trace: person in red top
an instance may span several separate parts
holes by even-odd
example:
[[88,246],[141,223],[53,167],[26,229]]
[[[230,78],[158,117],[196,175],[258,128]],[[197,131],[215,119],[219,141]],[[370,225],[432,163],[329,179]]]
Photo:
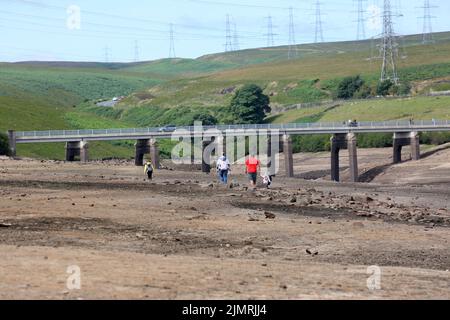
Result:
[[254,155],[250,155],[250,156],[246,161],[246,175],[247,173],[252,187],[256,187],[258,169],[260,168],[260,162]]

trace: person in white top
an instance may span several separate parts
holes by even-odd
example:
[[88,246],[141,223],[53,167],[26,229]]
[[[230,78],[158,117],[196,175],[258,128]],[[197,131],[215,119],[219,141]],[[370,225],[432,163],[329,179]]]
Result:
[[229,161],[225,154],[223,154],[223,156],[218,159],[217,164],[217,170],[219,177],[221,183],[226,184],[228,183],[228,175],[231,170],[230,162]]

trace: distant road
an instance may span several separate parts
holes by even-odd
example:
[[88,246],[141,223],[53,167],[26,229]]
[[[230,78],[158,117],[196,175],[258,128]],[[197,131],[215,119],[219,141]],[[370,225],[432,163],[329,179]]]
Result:
[[97,106],[104,107],[113,107],[120,101],[109,100],[108,101],[104,101],[102,102],[96,103]]

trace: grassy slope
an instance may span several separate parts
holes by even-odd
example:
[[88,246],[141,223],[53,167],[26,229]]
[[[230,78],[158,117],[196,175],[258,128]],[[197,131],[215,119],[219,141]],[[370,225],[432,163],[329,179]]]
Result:
[[[213,107],[228,104],[233,93],[220,93],[225,89],[234,88],[250,82],[255,83],[265,88],[266,93],[272,95],[271,99],[272,103],[282,105],[311,102],[329,97],[329,89],[336,85],[337,80],[345,76],[360,74],[369,82],[374,82],[379,78],[380,61],[368,58],[374,55],[376,50],[376,43],[372,41],[314,44],[299,46],[299,58],[287,61],[287,47],[268,49],[247,50],[238,52],[213,55],[199,58],[200,61],[217,62],[231,64],[243,64],[243,67],[224,70],[207,75],[198,75],[192,78],[185,78],[162,83],[147,90],[152,98],[141,98],[133,95],[122,104],[127,107],[139,105],[157,106],[167,108],[181,106]],[[409,37],[404,40],[405,48],[401,50],[401,54],[408,57],[400,60],[399,65],[401,77],[410,81],[450,76],[450,33],[437,34],[437,43],[425,46],[421,44],[418,37]]]
[[[361,73],[368,81],[376,81],[379,70],[379,61],[366,59],[374,53],[376,43],[364,41],[337,43],[313,44],[299,46],[299,55],[297,59],[287,60],[287,47],[267,48],[204,56],[198,59],[166,59],[157,61],[132,64],[70,63],[44,63],[0,64],[0,130],[12,129],[23,130],[112,127],[134,126],[141,123],[152,123],[155,108],[171,108],[179,106],[216,108],[229,103],[233,93],[223,93],[223,89],[232,89],[249,82],[257,83],[265,88],[266,93],[271,94],[272,103],[282,105],[314,101],[328,97],[329,91],[340,77]],[[274,122],[303,122],[345,120],[351,118],[362,120],[395,119],[413,117],[417,119],[448,118],[449,99],[418,98],[413,100],[400,100],[390,101],[378,100],[349,103],[332,110],[322,107],[294,110],[272,118]],[[407,37],[404,42],[408,59],[400,61],[401,76],[411,81],[450,76],[450,33],[436,34],[437,43],[427,46],[418,45],[421,37]],[[94,115],[85,108],[72,108],[84,101],[128,94],[131,92],[140,92],[145,94],[131,96],[116,109],[134,110],[126,120],[101,114]],[[56,154],[61,158],[64,150],[60,145],[19,147],[19,151],[24,155],[51,157]],[[106,156],[118,155],[128,157],[130,146],[126,144],[117,146],[103,143],[91,149],[93,155]],[[448,88],[444,82],[441,87]]]
[[308,108],[288,111],[280,115],[271,118],[272,123],[307,122],[338,122],[356,118],[360,121],[406,120],[413,118],[417,120],[446,119],[450,119],[450,97],[423,97],[392,99],[384,99],[353,101],[345,102],[335,108],[329,109],[325,106]]
[[[77,112],[73,106],[87,100],[97,99],[129,94],[134,91],[158,83],[163,80],[146,75],[125,71],[115,71],[95,64],[91,67],[84,65],[69,66],[62,64],[28,63],[26,64],[0,64],[0,130],[5,131],[9,129],[20,130],[38,130],[80,128],[93,127],[129,126],[131,124],[115,122],[111,120]],[[44,144],[40,145],[18,145],[18,155],[25,156],[58,159],[62,159],[64,155],[64,146],[60,144]],[[119,145],[106,142],[93,143],[91,154],[92,158],[118,156],[127,158],[132,156],[131,146],[126,144]]]

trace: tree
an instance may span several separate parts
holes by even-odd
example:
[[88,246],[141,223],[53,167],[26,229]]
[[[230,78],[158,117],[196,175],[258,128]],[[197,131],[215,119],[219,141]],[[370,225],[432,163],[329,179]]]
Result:
[[205,126],[210,126],[217,125],[218,121],[217,118],[212,115],[208,113],[200,112],[197,113],[193,115],[193,120],[191,124],[192,125],[194,125],[194,122],[200,121]]
[[379,83],[377,87],[377,95],[384,96],[390,95],[389,94],[391,89],[394,85],[394,82],[389,79],[388,79]]
[[342,99],[351,99],[360,89],[364,84],[364,80],[358,75],[359,76],[351,77],[347,77],[345,78],[339,83],[337,91],[337,98]]
[[10,155],[10,151],[9,142],[8,138],[6,134],[0,133],[0,155],[4,155],[8,156]]
[[234,123],[243,124],[257,124],[263,122],[267,113],[271,112],[270,104],[270,100],[268,96],[264,94],[262,89],[258,86],[254,84],[248,84],[237,91],[231,102],[230,109],[230,113]]

